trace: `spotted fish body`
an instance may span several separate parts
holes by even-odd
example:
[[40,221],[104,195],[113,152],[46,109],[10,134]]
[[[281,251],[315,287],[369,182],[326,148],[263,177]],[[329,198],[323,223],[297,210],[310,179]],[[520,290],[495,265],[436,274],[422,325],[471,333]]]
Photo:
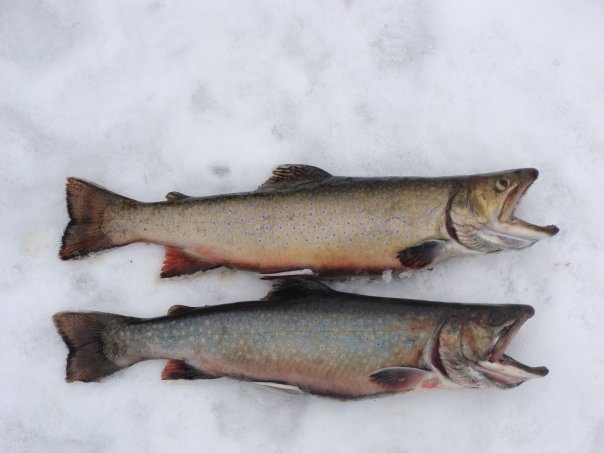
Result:
[[150,319],[140,319],[100,313],[59,313],[54,316],[54,322],[70,349],[67,371],[67,381],[95,381],[142,360],[155,359],[170,359],[162,375],[163,379],[201,379],[227,377],[245,380],[288,384],[307,392],[343,398],[352,398],[389,393],[416,391],[440,387],[514,387],[530,377],[544,376],[546,368],[529,368],[504,355],[503,351],[516,331],[533,313],[532,307],[520,305],[469,305],[370,297],[336,292],[319,283],[310,281],[287,280],[277,282],[276,287],[263,301],[245,302],[201,308],[173,307],[168,316]]
[[[465,223],[467,218],[473,223],[478,216],[468,201],[473,187],[485,180],[515,177],[517,187],[536,178],[536,170],[519,170],[505,173],[467,177],[437,178],[359,178],[335,177],[315,167],[290,165],[276,168],[272,178],[254,192],[197,198],[171,192],[166,202],[144,203],[124,198],[81,180],[70,178],[67,187],[70,222],[64,236],[60,256],[64,259],[78,258],[100,250],[136,242],[156,243],[166,246],[167,251],[162,276],[169,277],[224,266],[270,273],[303,269],[310,269],[319,274],[375,273],[388,269],[399,270],[424,267],[447,257],[465,253],[497,251],[510,246],[485,242],[476,232],[479,228]],[[539,237],[555,234],[555,227],[540,227]],[[500,212],[507,193],[495,201]],[[523,246],[532,244],[536,239],[530,238]]]
[[422,188],[421,183],[415,186],[397,184],[396,180],[374,180],[338,183],[293,191],[264,192],[224,196],[220,198],[192,199],[179,202],[136,205],[126,214],[120,210],[113,213],[107,229],[127,234],[118,233],[111,236],[116,242],[128,242],[134,234],[143,241],[174,245],[210,263],[224,264],[240,268],[272,272],[309,267],[321,271],[334,271],[377,270],[402,268],[397,256],[398,251],[427,238],[445,239],[446,232],[439,231],[445,223],[445,208],[451,187],[427,188],[423,197],[416,196]]

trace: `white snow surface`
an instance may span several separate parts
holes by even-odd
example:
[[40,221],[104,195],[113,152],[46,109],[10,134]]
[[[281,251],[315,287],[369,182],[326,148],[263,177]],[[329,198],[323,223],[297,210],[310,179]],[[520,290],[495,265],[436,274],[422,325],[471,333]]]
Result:
[[[0,451],[13,452],[249,451],[254,452],[425,452],[448,451],[599,452],[604,448],[604,282],[602,252],[604,145],[604,3],[597,1],[339,1],[73,1],[0,1],[0,193],[2,257],[0,272],[0,337],[1,351]],[[198,196],[252,190],[269,177],[271,168],[282,163],[308,163],[339,175],[372,176],[400,175],[443,176],[535,166],[542,173],[520,205],[519,216],[538,224],[557,223],[561,233],[526,250],[450,260],[433,269],[375,281],[359,279],[333,284],[336,289],[366,294],[449,301],[532,304],[536,311],[509,347],[510,354],[527,365],[548,365],[550,374],[510,390],[450,390],[345,402],[314,396],[292,395],[229,379],[171,383],[159,380],[164,361],[142,362],[97,384],[64,383],[67,349],[51,323],[52,313],[64,310],[97,310],[144,317],[162,315],[172,304],[203,305],[261,298],[270,286],[251,273],[219,270],[175,280],[159,279],[163,248],[139,243],[79,261],[61,262],[57,254],[67,216],[64,191],[65,177],[78,175],[135,199],[154,202],[173,189]]]

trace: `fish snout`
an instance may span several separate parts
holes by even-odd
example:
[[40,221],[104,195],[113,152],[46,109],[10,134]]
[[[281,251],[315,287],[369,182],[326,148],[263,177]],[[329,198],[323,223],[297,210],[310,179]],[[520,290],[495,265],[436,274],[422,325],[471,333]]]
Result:
[[510,316],[513,321],[512,328],[510,329],[513,337],[516,332],[528,319],[532,318],[535,314],[535,310],[532,306],[528,305],[519,305],[511,305],[510,308],[511,311]]
[[532,306],[528,305],[520,305],[520,310],[521,318],[527,320],[534,316],[535,312],[535,310]]
[[521,180],[525,181],[529,181],[533,182],[537,179],[539,175],[539,171],[535,168],[527,168],[523,169],[520,169],[516,171],[516,172]]
[[544,232],[549,235],[552,236],[556,235],[559,231],[559,228],[555,225],[550,225],[545,227],[544,228]]

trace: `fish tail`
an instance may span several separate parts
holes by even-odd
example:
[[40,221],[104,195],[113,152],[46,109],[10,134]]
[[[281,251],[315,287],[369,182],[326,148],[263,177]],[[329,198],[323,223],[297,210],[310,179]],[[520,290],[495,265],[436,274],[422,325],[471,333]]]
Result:
[[59,254],[62,260],[76,259],[100,251],[126,244],[114,242],[103,229],[105,213],[108,207],[122,206],[137,202],[109,191],[95,184],[76,178],[67,178],[66,195],[67,205],[70,221],[65,230]]
[[103,334],[109,323],[125,323],[133,319],[118,315],[96,312],[63,312],[55,314],[52,318],[54,325],[69,349],[67,360],[66,377],[67,382],[81,381],[86,382],[95,382],[125,367],[117,364],[108,358],[105,354],[105,345],[103,339]]

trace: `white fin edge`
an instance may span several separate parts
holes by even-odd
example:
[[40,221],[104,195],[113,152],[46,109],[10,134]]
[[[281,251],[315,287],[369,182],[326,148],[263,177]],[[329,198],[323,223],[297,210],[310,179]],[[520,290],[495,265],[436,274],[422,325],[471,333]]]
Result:
[[274,273],[262,273],[256,274],[262,277],[268,277],[273,278],[293,276],[297,276],[316,275],[311,269],[298,269],[294,270]]
[[299,395],[305,394],[306,393],[297,386],[285,384],[268,382],[261,382],[253,381],[254,384],[259,385],[268,389],[275,391],[283,392],[288,394]]

